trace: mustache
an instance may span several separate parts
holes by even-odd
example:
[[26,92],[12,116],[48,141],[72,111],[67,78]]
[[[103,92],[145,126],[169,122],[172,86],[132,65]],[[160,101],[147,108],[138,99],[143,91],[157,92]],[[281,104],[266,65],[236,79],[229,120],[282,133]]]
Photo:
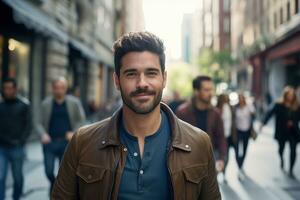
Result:
[[155,91],[149,90],[146,88],[136,88],[138,89],[130,93],[130,95],[131,97],[136,96],[140,94],[153,95],[157,94],[156,93]]

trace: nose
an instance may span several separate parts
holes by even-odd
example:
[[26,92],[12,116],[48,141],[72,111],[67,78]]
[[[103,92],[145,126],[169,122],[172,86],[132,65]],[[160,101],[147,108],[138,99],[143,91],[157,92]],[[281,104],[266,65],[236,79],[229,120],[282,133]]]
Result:
[[142,88],[144,88],[148,86],[147,80],[144,74],[140,74],[140,75],[137,82],[137,87]]

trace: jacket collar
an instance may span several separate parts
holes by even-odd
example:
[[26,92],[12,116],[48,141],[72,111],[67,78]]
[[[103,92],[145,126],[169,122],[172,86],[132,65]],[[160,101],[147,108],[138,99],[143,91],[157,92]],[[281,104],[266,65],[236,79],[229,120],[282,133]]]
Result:
[[[98,148],[101,149],[105,148],[109,146],[120,146],[121,144],[119,133],[120,120],[122,119],[122,108],[121,108],[115,112],[112,117],[105,120],[106,124],[102,130],[99,139],[98,144]],[[191,146],[188,144],[184,143],[185,139],[185,135],[182,130],[181,123],[182,123],[165,103],[160,103],[161,108],[166,114],[168,118],[171,128],[171,144],[173,148],[176,148],[187,152],[191,151]]]

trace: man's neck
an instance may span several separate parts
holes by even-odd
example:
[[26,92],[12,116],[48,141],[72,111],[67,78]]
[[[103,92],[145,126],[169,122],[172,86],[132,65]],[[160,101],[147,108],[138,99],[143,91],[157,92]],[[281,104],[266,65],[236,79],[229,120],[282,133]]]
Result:
[[65,101],[65,97],[61,97],[63,98],[54,98],[55,102],[59,104],[61,104]]
[[202,110],[207,110],[209,108],[210,104],[208,104],[205,102],[201,100],[196,98],[195,105],[197,109]]
[[157,106],[151,113],[143,115],[141,114],[137,114],[124,105],[123,107],[123,117],[124,125],[127,131],[134,136],[140,138],[145,138],[145,137],[153,134],[159,129],[161,122],[160,106]]
[[5,98],[4,99],[5,102],[15,102],[17,99],[16,95],[15,97]]

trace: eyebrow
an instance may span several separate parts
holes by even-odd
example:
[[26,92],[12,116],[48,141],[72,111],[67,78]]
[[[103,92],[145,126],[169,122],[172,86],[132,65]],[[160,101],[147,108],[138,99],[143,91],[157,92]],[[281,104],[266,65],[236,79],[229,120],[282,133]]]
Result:
[[123,71],[123,75],[124,74],[132,72],[136,72],[138,70],[134,69],[127,69]]
[[[127,69],[123,71],[123,75],[124,74],[132,72],[135,72],[139,70],[136,69]],[[159,69],[150,67],[151,68],[146,68],[145,72],[146,71],[154,71],[159,72],[160,70]]]
[[154,71],[159,72],[160,70],[156,68],[147,68],[146,71]]

